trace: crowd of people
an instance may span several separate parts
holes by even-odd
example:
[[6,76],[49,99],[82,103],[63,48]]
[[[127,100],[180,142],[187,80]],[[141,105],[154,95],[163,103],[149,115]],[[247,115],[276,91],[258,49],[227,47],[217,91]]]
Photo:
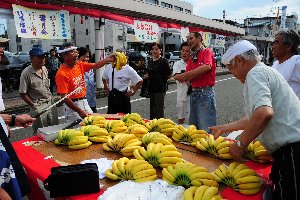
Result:
[[[0,171],[6,169],[10,181],[0,184],[0,199],[20,199],[30,191],[26,179],[19,180],[25,173],[12,148],[10,143],[7,139],[10,133],[9,126],[20,126],[27,127],[33,125],[34,131],[41,127],[58,124],[57,110],[56,106],[41,115],[42,111],[54,104],[53,94],[55,85],[57,94],[63,99],[65,115],[68,123],[83,118],[97,111],[96,106],[94,70],[106,66],[103,76],[103,84],[108,97],[108,113],[131,113],[130,97],[134,95],[143,84],[143,79],[148,81],[147,91],[150,98],[150,119],[164,117],[164,99],[168,88],[167,81],[173,76],[177,84],[177,99],[178,123],[184,125],[185,121],[212,134],[217,138],[222,134],[237,130],[243,130],[239,137],[230,148],[230,153],[235,160],[240,160],[249,144],[255,140],[259,140],[272,155],[273,159],[270,177],[273,183],[272,193],[274,199],[297,199],[297,195],[300,188],[296,185],[300,177],[299,167],[300,159],[297,155],[300,151],[300,57],[297,52],[300,44],[300,37],[295,31],[287,30],[277,32],[272,45],[272,54],[276,60],[271,68],[263,63],[256,47],[247,40],[240,41],[228,48],[222,59],[222,64],[227,66],[229,70],[244,86],[244,107],[245,117],[229,124],[217,125],[216,103],[214,89],[216,74],[216,64],[212,50],[204,46],[201,34],[197,32],[193,32],[188,35],[188,41],[180,45],[181,60],[175,63],[172,72],[166,59],[161,56],[161,47],[159,43],[152,43],[151,48],[151,57],[148,63],[146,76],[141,78],[133,68],[127,64],[120,70],[115,70],[113,64],[115,58],[113,54],[108,56],[104,59],[93,63],[89,62],[91,52],[85,48],[78,48],[69,43],[65,43],[56,51],[51,49],[50,56],[46,58],[43,49],[36,47],[32,48],[30,52],[31,65],[25,68],[21,74],[19,92],[21,97],[31,108],[29,115],[12,115],[0,114],[0,160],[6,160],[6,162],[0,162]],[[0,49],[0,67],[4,68],[8,63],[3,53],[3,49]],[[2,86],[0,80],[0,111],[5,110],[2,98]],[[56,54],[60,55],[58,60]]]

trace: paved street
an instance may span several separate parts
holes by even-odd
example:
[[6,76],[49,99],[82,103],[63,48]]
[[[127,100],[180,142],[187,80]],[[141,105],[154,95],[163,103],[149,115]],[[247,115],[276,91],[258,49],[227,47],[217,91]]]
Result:
[[[230,122],[240,118],[243,116],[243,107],[242,86],[237,79],[236,79],[230,74],[226,75],[217,76],[217,82],[215,88],[216,95],[217,101],[217,113],[218,117],[217,122],[219,124]],[[176,121],[176,85],[174,84],[169,86],[166,97],[165,102],[165,117]],[[132,112],[136,112],[141,114],[145,118],[149,118],[149,99],[139,97],[139,91],[131,100],[132,102]],[[32,136],[33,132],[31,128],[26,129],[20,128],[22,129],[15,128],[12,135],[10,139],[12,141],[16,141]],[[98,113],[106,113],[107,109],[107,98],[101,98],[97,99],[97,103]],[[58,110],[59,110],[60,122],[64,122],[62,107],[59,107]]]

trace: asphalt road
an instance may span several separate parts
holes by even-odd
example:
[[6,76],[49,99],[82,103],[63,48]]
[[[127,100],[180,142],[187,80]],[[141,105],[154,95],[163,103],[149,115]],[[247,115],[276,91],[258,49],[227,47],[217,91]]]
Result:
[[[215,90],[217,105],[217,123],[222,124],[234,121],[243,117],[243,100],[242,91],[243,87],[241,83],[235,78],[230,74],[226,75],[217,76],[217,81],[215,86]],[[176,122],[177,118],[176,103],[176,85],[170,85],[165,99],[165,117],[173,120]],[[140,97],[138,91],[137,94],[131,98],[132,112],[136,112],[142,115],[143,118],[149,118],[149,107],[150,103],[149,99]],[[32,128],[22,129],[24,128],[12,128],[12,134],[10,138],[11,142],[18,141],[24,139],[33,135],[33,131]],[[97,105],[98,113],[106,113],[107,109],[107,98],[97,99]],[[63,111],[62,107],[58,107],[60,123],[64,123]]]

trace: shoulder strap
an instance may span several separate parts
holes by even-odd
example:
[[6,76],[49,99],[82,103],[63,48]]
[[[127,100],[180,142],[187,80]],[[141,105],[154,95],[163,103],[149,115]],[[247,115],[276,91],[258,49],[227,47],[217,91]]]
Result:
[[114,67],[112,67],[113,71],[112,69],[112,90],[114,87]]
[[11,143],[7,137],[5,133],[4,129],[0,123],[0,140],[6,151],[10,159],[10,163],[12,164],[21,192],[22,196],[29,194],[30,190],[30,185],[27,176],[19,159]]

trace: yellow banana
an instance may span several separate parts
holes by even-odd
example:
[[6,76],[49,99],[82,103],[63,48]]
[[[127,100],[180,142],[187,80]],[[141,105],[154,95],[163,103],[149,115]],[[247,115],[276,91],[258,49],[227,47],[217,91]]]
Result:
[[215,180],[207,179],[197,179],[203,183],[203,185],[205,185],[213,187],[218,187],[219,185]]
[[183,159],[182,158],[174,157],[161,157],[163,158],[159,158],[159,162],[163,164],[164,163],[172,163],[176,164],[178,162],[183,162]]
[[233,159],[234,158],[230,155],[232,154],[226,153],[222,154],[218,154],[217,156],[222,159],[227,159],[225,160],[229,159]]
[[166,169],[168,168],[163,168],[162,173],[164,180],[168,180],[166,181],[169,182],[171,184],[175,181],[175,177]]
[[261,181],[259,177],[257,176],[250,175],[252,176],[248,176],[237,179],[236,182],[237,184],[252,183],[260,182]]
[[166,157],[175,157],[182,158],[182,154],[180,152],[176,151],[165,151],[159,154],[159,158]]
[[257,194],[260,190],[262,188],[254,188],[256,189],[243,190],[239,190],[240,193],[246,195],[252,195]]
[[145,160],[145,159],[140,153],[139,149],[135,149],[133,152],[134,157],[139,160]]
[[196,147],[202,151],[207,151],[206,147],[203,146],[200,141],[197,141],[196,143]]
[[225,147],[230,147],[232,143],[233,142],[225,141],[223,142],[221,142],[218,146],[214,147],[217,149],[215,150],[219,150]]
[[119,160],[115,160],[112,164],[112,170],[113,174],[116,174],[114,175],[120,176],[122,174],[118,167],[117,162],[118,164]]
[[239,190],[250,190],[258,188],[261,188],[262,185],[261,182],[256,182],[254,183],[247,183],[238,185]]
[[156,137],[158,138],[155,138],[151,141],[154,143],[161,143],[165,145],[170,145],[173,143],[171,142],[170,141],[166,139],[161,137]]
[[184,193],[184,200],[194,200],[194,197],[196,190],[199,188],[195,186],[191,186],[191,187],[185,190]]
[[194,174],[193,174],[190,176],[191,180],[202,179],[209,179],[213,180],[215,179],[213,175],[211,173],[203,172],[199,172]]
[[202,186],[201,186],[196,190],[194,198],[195,200],[198,199],[196,200],[201,200],[205,192],[209,187],[209,186],[204,185]]
[[93,143],[89,141],[83,144],[74,145],[68,146],[70,149],[75,150],[83,149],[88,147]]
[[72,139],[72,140],[68,142],[69,147],[71,145],[75,145],[84,144],[88,142],[88,137],[86,136],[82,136],[83,137],[85,138],[77,138],[80,137],[80,136],[76,136],[76,139]]
[[241,170],[235,174],[234,179],[242,178],[243,177],[253,175],[257,175],[255,171],[251,169],[247,168],[249,169],[245,169]]
[[236,166],[232,172],[231,176],[232,175],[233,178],[236,174],[236,172],[237,174],[240,170],[248,168],[247,166],[243,164],[238,164],[240,165]]
[[200,138],[199,141],[203,147],[204,146],[207,150],[209,147],[209,146],[207,142],[204,138]]
[[103,143],[102,145],[104,150],[107,151],[112,151],[114,150],[110,148],[107,143]]
[[218,188],[216,187],[209,187],[204,193],[202,197],[202,200],[211,200],[213,196],[217,195],[218,192]]
[[119,180],[120,179],[117,175],[112,173],[111,169],[107,169],[109,170],[106,170],[105,175],[106,177],[112,180]]
[[214,140],[215,142],[214,137],[214,135],[210,134],[208,136],[207,142],[209,147],[213,147],[214,145]]
[[154,169],[155,173],[156,173],[156,172],[152,165],[148,163],[143,163],[145,164],[141,164],[139,165],[134,167],[131,172],[133,176],[134,175],[137,173],[141,172],[145,172],[145,170]]
[[220,136],[215,140],[214,145],[216,147],[221,143],[225,141],[225,138],[221,136]]
[[153,181],[157,179],[157,175],[156,174],[154,175],[145,177],[133,180],[136,182],[142,182]]
[[98,136],[100,137],[95,136],[93,137],[89,137],[88,139],[93,142],[102,143],[106,143],[108,139],[109,136]]
[[239,164],[240,163],[235,162],[231,162],[233,163],[230,163],[228,170],[231,175],[232,175],[233,171]]

